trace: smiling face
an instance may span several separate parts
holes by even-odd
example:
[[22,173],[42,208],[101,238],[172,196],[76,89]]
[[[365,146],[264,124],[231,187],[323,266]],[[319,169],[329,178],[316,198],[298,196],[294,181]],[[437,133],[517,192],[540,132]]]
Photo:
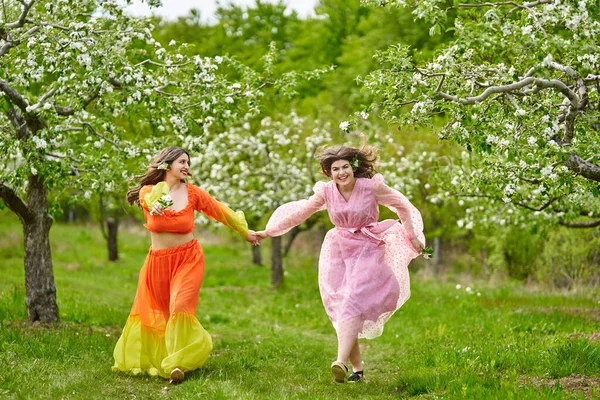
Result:
[[177,179],[182,180],[186,180],[189,174],[190,164],[189,156],[184,153],[172,162],[166,173],[170,175]]
[[331,164],[331,171],[330,169],[331,179],[339,186],[352,186],[355,180],[354,173],[349,161],[345,160],[337,160]]

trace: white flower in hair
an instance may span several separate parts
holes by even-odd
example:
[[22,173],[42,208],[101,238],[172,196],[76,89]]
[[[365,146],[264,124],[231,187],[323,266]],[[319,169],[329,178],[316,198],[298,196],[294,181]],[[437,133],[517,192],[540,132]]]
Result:
[[156,168],[156,169],[161,170],[166,170],[168,169],[168,165],[167,163],[163,161],[164,162],[159,163]]

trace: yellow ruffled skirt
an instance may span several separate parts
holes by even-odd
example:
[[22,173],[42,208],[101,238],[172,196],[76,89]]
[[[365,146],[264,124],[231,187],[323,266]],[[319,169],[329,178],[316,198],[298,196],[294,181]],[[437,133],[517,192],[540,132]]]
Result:
[[115,363],[112,370],[135,374],[146,373],[150,375],[168,378],[173,368],[179,368],[185,372],[202,367],[213,347],[211,337],[195,317],[204,270],[204,256],[198,241],[194,240],[186,244],[173,248],[158,250],[150,250],[140,274],[136,296],[131,312],[114,351]]

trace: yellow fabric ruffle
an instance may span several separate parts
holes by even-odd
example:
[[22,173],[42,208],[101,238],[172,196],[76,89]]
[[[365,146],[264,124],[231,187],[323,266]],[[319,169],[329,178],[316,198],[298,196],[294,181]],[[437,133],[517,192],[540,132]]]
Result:
[[227,209],[232,212],[225,212],[227,218],[226,220],[229,227],[240,234],[245,239],[248,235],[248,231],[249,231],[247,222],[243,211],[235,211]]
[[152,207],[156,201],[163,197],[164,195],[168,195],[170,193],[170,189],[167,182],[163,181],[156,184],[152,189],[152,191],[144,196],[144,200],[148,210],[152,210]]
[[133,374],[147,373],[152,376],[170,377],[170,372],[176,367],[186,371],[194,370],[203,366],[213,348],[211,336],[193,315],[185,313],[177,313],[170,316],[164,332],[141,325],[140,316],[130,316],[117,343],[114,352],[115,365],[112,367],[113,371],[121,371]]

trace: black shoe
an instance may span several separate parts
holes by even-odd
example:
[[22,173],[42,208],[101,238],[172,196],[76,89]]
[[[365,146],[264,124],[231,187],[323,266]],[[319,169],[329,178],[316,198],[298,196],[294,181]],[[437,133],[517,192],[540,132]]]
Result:
[[364,376],[364,375],[363,371],[355,371],[357,372],[353,372],[348,378],[347,381],[350,383],[356,383],[362,380]]

